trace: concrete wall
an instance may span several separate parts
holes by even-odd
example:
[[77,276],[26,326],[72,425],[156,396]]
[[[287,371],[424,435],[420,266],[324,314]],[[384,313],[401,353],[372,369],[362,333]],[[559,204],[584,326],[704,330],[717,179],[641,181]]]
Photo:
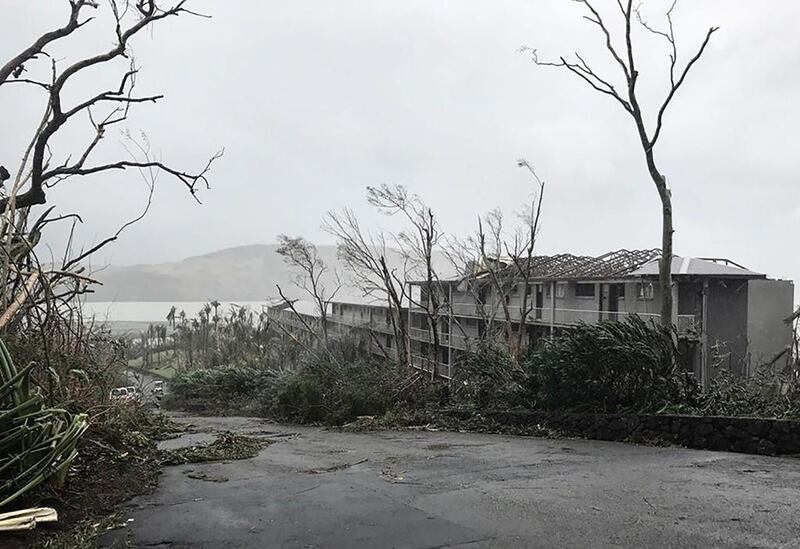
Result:
[[709,279],[707,322],[705,329],[708,338],[709,360],[708,380],[713,379],[718,370],[711,367],[715,364],[732,372],[744,375],[748,374],[747,367],[747,331],[748,281]]
[[774,280],[751,280],[748,284],[747,319],[747,335],[748,343],[747,352],[752,370],[756,366],[772,360],[777,354],[791,345],[792,339],[792,327],[782,321],[793,313],[793,300],[794,290],[792,281]]
[[336,303],[336,313],[331,313],[330,318],[331,321],[339,321],[350,325],[355,324],[368,324],[370,317],[370,311],[368,307],[354,304]]

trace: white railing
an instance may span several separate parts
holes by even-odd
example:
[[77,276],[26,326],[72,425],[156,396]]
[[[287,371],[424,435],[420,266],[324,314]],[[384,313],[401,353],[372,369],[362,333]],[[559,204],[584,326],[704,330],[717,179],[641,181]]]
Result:
[[[430,373],[434,364],[433,360],[427,357],[420,355],[411,355],[411,363],[414,368],[425,372]],[[446,379],[451,379],[450,365],[441,362],[436,364],[438,377],[439,376]]]
[[392,326],[384,321],[376,320],[356,320],[351,318],[336,316],[332,316],[327,318],[330,324],[338,324],[347,326],[352,328],[367,329],[384,333],[393,333]]

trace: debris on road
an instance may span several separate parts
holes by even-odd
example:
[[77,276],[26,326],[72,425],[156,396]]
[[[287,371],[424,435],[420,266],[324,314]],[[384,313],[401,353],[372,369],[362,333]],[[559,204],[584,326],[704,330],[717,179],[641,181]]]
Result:
[[37,507],[3,513],[0,513],[0,532],[9,532],[31,530],[35,528],[38,523],[49,523],[58,521],[58,516],[55,509],[47,507]]
[[366,458],[359,461],[352,463],[347,463],[339,464],[323,468],[313,469],[301,471],[301,472],[309,474],[322,474],[339,471],[364,463],[368,461]]
[[206,445],[197,445],[186,448],[175,449],[161,452],[160,463],[164,465],[175,465],[216,461],[249,459],[256,456],[260,450],[272,442],[229,432],[220,433],[214,442]]
[[221,483],[230,481],[228,477],[211,475],[202,471],[194,470],[191,469],[183,471],[183,472],[188,478],[196,480],[201,480],[211,482]]

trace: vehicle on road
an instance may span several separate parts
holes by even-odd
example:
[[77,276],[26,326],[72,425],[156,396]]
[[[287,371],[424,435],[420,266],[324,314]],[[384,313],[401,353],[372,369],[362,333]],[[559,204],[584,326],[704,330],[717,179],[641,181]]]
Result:
[[133,386],[128,386],[126,388],[131,396],[131,399],[136,400],[140,400],[142,396],[142,393],[139,387]]
[[128,387],[118,387],[111,390],[109,397],[112,402],[115,402],[131,400],[133,398],[133,394],[130,392]]

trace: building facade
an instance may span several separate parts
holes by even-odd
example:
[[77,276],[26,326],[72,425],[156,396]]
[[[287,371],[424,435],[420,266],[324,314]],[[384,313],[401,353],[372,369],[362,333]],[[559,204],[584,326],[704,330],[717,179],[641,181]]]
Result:
[[[621,250],[595,257],[566,254],[534,257],[528,270],[527,291],[519,277],[505,275],[520,268],[497,260],[490,269],[478,267],[469,276],[437,281],[434,287],[422,281],[409,283],[409,305],[403,312],[407,319],[411,363],[426,371],[435,368],[442,377],[452,377],[461,356],[480,339],[505,332],[509,318],[513,334],[521,332],[525,346],[582,322],[621,321],[633,315],[658,322],[660,315],[660,291],[658,275],[659,250]],[[673,288],[673,316],[681,343],[692,359],[692,369],[699,382],[707,384],[721,368],[746,376],[751,374],[756,366],[777,360],[792,347],[792,327],[784,321],[793,311],[793,285],[791,281],[771,279],[726,259],[676,257],[672,261]],[[383,305],[333,302],[327,314],[330,337],[358,331],[369,336],[369,349],[377,355],[394,356],[396,344],[388,308]],[[433,342],[432,318],[436,318],[439,341],[439,357],[432,357]],[[438,293],[439,309],[432,312],[428,294],[432,289]],[[498,284],[498,276],[503,276],[504,284]]]

